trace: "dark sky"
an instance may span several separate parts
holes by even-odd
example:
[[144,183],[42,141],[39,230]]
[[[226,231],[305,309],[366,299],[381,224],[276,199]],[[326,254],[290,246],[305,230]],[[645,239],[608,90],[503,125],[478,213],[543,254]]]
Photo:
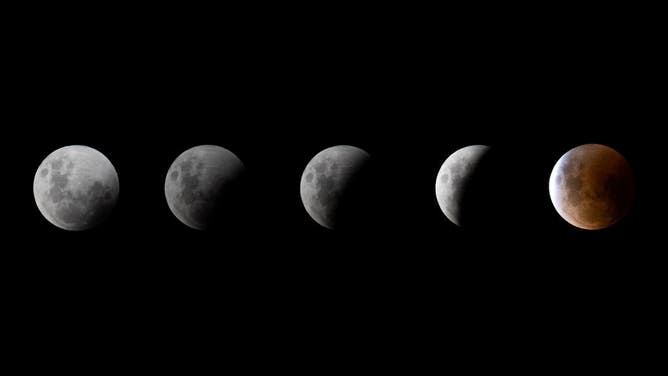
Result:
[[[567,26],[557,22],[546,29],[513,27],[502,22],[484,27],[376,18],[374,22],[297,24],[268,17],[274,22],[202,23],[183,24],[175,21],[88,24],[80,29],[64,23],[18,28],[9,41],[5,128],[16,133],[5,139],[13,172],[9,237],[18,241],[4,250],[2,263],[13,317],[35,335],[83,330],[88,342],[104,338],[129,342],[138,333],[168,342],[182,336],[198,343],[199,335],[223,338],[239,347],[292,340],[309,343],[411,342],[464,348],[508,339],[533,343],[571,341],[589,335],[603,341],[641,340],[631,327],[650,330],[665,257],[647,235],[656,214],[655,145],[665,114],[657,91],[666,76],[651,30]],[[622,153],[637,172],[638,196],[633,211],[613,228],[593,232],[576,229],[560,218],[549,201],[548,181],[552,166],[565,151],[583,143],[604,143]],[[48,223],[35,206],[30,185],[41,160],[61,145],[86,144],[106,154],[120,175],[120,201],[112,217],[101,227],[85,233],[64,232]],[[193,231],[176,220],[164,201],[163,187],[166,171],[179,153],[198,144],[217,144],[234,152],[247,166],[252,181],[241,226],[207,233]],[[319,227],[304,211],[299,195],[299,181],[305,164],[320,150],[338,144],[351,144],[370,152],[376,164],[377,219],[354,231],[335,233]],[[434,195],[434,180],[443,161],[455,150],[470,144],[487,144],[499,151],[501,160],[490,188],[498,197],[497,225],[482,229],[458,229],[441,213]]]

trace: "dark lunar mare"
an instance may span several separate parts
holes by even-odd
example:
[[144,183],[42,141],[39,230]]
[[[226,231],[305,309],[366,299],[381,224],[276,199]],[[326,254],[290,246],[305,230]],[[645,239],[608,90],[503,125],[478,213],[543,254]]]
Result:
[[[99,182],[96,182],[90,186],[84,195],[78,196],[73,198],[75,202],[80,203],[80,205],[70,203],[66,206],[59,208],[56,214],[60,220],[68,224],[74,223],[81,224],[86,228],[94,226],[106,220],[110,215],[116,203],[113,197],[112,190]],[[86,210],[82,208],[89,208]]]
[[307,182],[313,181],[317,192],[315,198],[317,205],[311,205],[311,209],[320,215],[328,223],[336,227],[336,212],[344,192],[341,188],[347,187],[350,180],[356,174],[355,170],[351,171],[353,175],[347,175],[344,177],[337,177],[336,173],[338,173],[339,165],[336,161],[332,161],[331,158],[325,158],[313,167],[314,173],[310,173],[306,178]]
[[[59,171],[63,166],[65,159],[61,157],[51,162],[51,166],[54,170],[50,179],[51,187],[47,195],[48,199],[55,203],[59,203],[64,200],[71,200],[67,204],[58,207],[53,215],[65,225],[70,226],[74,229],[87,229],[95,226],[106,220],[110,215],[116,204],[114,192],[113,188],[106,186],[98,181],[94,182],[85,192],[73,194],[72,191],[66,189],[71,178],[71,172],[74,166],[73,161],[68,161],[64,174]],[[48,176],[49,169],[45,168],[40,173],[42,177]]]

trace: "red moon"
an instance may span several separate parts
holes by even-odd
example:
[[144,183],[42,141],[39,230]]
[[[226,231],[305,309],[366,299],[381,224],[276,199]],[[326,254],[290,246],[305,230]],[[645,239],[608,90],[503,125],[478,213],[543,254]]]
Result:
[[609,227],[625,216],[630,210],[635,193],[635,179],[630,165],[622,155],[610,147],[598,144],[585,144],[572,149],[562,156],[553,168],[549,183],[549,193],[554,206],[563,219],[575,226],[582,229],[595,230]]

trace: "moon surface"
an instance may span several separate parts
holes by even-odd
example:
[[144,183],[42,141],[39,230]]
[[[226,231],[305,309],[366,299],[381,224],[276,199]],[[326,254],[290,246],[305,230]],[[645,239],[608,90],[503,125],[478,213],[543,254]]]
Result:
[[591,230],[601,229],[611,226],[625,216],[631,207],[635,191],[635,184],[632,168],[622,155],[610,147],[598,144],[585,144],[572,149],[562,156],[553,168],[549,182],[549,191],[551,200],[555,208],[562,218],[571,224],[579,228]]
[[461,226],[463,211],[462,205],[463,197],[467,189],[467,185],[484,155],[487,153],[490,147],[482,145],[471,145],[460,149],[449,156],[442,165],[437,175],[435,187],[437,201],[441,209],[448,219],[456,225]]
[[219,146],[211,145],[200,145],[187,150],[177,157],[169,169],[165,181],[165,194],[168,205],[172,212],[181,222],[190,227],[199,230],[204,230],[210,227],[220,216],[228,213],[224,213],[225,209],[235,198],[235,191],[245,170],[244,164],[237,156],[228,150]]
[[361,171],[367,164],[370,156],[367,152],[357,147],[346,145],[340,145],[325,149],[312,158],[306,167],[302,175],[300,186],[301,199],[306,210],[313,220],[326,228],[335,229],[341,225],[340,216],[342,206],[351,189],[351,183],[358,178]]
[[33,188],[34,196],[37,206],[42,214],[49,222],[62,229],[76,231],[89,229],[98,225],[107,218],[116,204],[119,192],[119,182],[117,173],[111,162],[101,152],[86,146],[74,145],[60,148],[46,157],[37,170],[34,180]]

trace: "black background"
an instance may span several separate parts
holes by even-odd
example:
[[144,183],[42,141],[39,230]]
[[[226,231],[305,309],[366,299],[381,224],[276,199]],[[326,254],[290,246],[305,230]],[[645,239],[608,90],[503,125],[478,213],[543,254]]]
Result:
[[[266,363],[271,355],[289,364],[316,360],[327,367],[351,360],[374,360],[386,366],[415,353],[421,366],[448,356],[487,366],[494,358],[551,364],[593,356],[597,352],[626,355],[636,351],[651,358],[665,284],[663,250],[652,239],[658,188],[655,144],[663,124],[665,66],[654,24],[634,16],[612,18],[594,13],[584,17],[507,17],[443,12],[348,12],[302,16],[296,10],[235,12],[166,14],[154,10],[69,18],[52,17],[47,11],[7,26],[5,124],[12,193],[2,265],[10,327],[18,333],[14,349],[87,347],[113,364],[128,358],[147,358],[149,353],[197,353],[204,358],[237,354],[253,365]],[[621,152],[636,170],[638,193],[632,213],[613,227],[599,231],[578,230],[561,219],[550,203],[547,183],[553,165],[564,152],[583,143],[603,143]],[[71,144],[89,145],[107,155],[118,171],[121,189],[118,206],[104,226],[85,232],[65,232],[43,219],[32,199],[32,180],[39,163],[53,150]],[[171,163],[182,151],[199,144],[217,144],[234,152],[247,166],[251,182],[246,209],[235,227],[204,233],[187,228],[171,214],[164,198],[164,177]],[[356,230],[338,233],[319,227],[305,212],[298,191],[303,167],[320,150],[341,143],[369,151],[379,170],[375,184],[379,218]],[[497,194],[505,212],[496,227],[481,229],[456,227],[440,212],[434,193],[435,176],[444,160],[455,150],[470,144],[489,144],[505,158],[491,191]]]

